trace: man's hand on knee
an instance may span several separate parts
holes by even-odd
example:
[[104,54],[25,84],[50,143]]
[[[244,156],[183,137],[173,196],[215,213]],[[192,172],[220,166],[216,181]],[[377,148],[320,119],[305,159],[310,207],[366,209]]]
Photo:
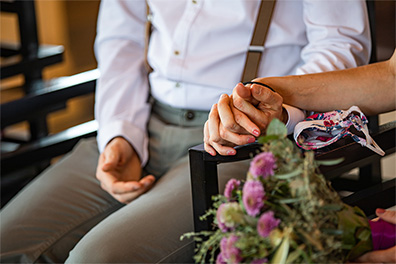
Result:
[[151,188],[155,181],[155,177],[151,175],[141,178],[141,168],[140,159],[128,141],[121,137],[116,137],[108,143],[105,149],[100,155],[96,172],[96,178],[100,181],[102,189],[103,189],[113,196],[118,201],[125,204],[129,203]]

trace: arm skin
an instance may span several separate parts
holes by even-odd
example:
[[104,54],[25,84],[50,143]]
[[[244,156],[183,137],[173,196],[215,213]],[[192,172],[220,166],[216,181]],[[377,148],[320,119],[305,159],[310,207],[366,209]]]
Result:
[[296,76],[260,78],[255,80],[269,85],[283,97],[284,103],[298,107],[302,109],[320,112],[324,112],[331,111],[335,109],[346,109],[353,105],[357,105],[366,115],[373,115],[386,112],[391,111],[396,109],[395,93],[396,89],[396,49],[393,55],[389,60],[355,68],[329,72]]
[[204,146],[206,151],[212,155],[216,155],[216,151],[222,155],[235,155],[234,146],[249,143],[262,133],[262,127],[257,120],[263,120],[263,114],[271,113],[264,108],[260,111],[258,104],[269,104],[276,101],[278,106],[281,102],[291,105],[307,110],[319,112],[325,112],[337,109],[346,109],[353,105],[357,105],[365,114],[370,115],[396,110],[396,50],[389,60],[356,68],[320,73],[297,76],[258,78],[252,81],[264,83],[272,87],[277,92],[275,93],[260,85],[255,84],[246,86],[240,83],[235,86],[232,96],[223,95],[218,102],[212,109],[204,129]]

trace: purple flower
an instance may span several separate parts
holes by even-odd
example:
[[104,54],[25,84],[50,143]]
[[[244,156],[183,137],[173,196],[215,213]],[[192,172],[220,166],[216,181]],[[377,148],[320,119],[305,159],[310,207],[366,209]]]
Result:
[[227,264],[227,263],[224,259],[221,251],[217,256],[216,260],[216,264]]
[[243,196],[242,198],[244,206],[246,210],[249,215],[254,216],[258,215],[260,213],[260,209],[262,208],[264,204],[263,202],[265,198],[265,193],[264,188],[261,182],[253,180],[247,180],[243,188]]
[[242,259],[240,255],[241,251],[235,245],[238,240],[238,236],[232,234],[227,238],[225,237],[224,236],[220,242],[220,247],[222,258],[225,262],[230,263],[240,263]]
[[260,216],[260,217],[258,221],[257,228],[257,230],[260,236],[264,237],[268,237],[271,231],[279,225],[280,221],[280,219],[276,219],[274,216],[274,212],[273,211],[269,211],[264,213]]
[[240,185],[240,181],[235,179],[230,179],[227,183],[225,187],[224,194],[225,197],[229,200],[231,200],[232,196],[232,192],[237,189]]
[[266,258],[262,258],[264,259],[256,259],[250,262],[252,264],[259,264],[268,263],[268,259]]
[[274,173],[274,169],[276,169],[276,159],[272,153],[270,152],[263,152],[259,154],[255,156],[255,157],[250,164],[249,172],[253,175],[254,178],[257,178],[261,176],[261,177],[266,178],[273,175]]

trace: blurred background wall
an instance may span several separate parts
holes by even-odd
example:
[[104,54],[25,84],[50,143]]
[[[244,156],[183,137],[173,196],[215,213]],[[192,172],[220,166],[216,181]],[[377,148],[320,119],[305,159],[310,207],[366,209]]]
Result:
[[[98,0],[36,0],[35,2],[38,32],[40,43],[62,45],[65,47],[65,51],[64,62],[58,65],[49,67],[45,71],[45,78],[47,78],[64,75],[69,75],[95,68],[96,64],[93,51],[93,45],[96,32],[96,22],[100,1]],[[18,41],[18,24],[16,14],[1,13],[1,39],[13,42]]]
[[[96,22],[100,1],[96,0],[36,0],[35,4],[38,30],[39,43],[44,44],[63,45],[65,50],[63,62],[45,68],[43,74],[44,79],[61,76],[68,76],[88,70],[96,68],[96,62],[93,50],[93,45],[96,32]],[[50,133],[58,132],[66,128],[89,120],[93,118],[93,96],[90,95],[70,100],[66,109],[54,113],[49,116],[49,127]],[[18,42],[19,39],[17,15],[1,12],[0,29],[1,41]],[[4,92],[8,86],[14,86],[19,83],[23,84],[23,80],[21,76],[4,80],[1,84],[2,86],[1,102],[5,102],[23,96],[13,89],[8,92]],[[10,128],[17,133],[23,133],[27,125],[22,123]]]

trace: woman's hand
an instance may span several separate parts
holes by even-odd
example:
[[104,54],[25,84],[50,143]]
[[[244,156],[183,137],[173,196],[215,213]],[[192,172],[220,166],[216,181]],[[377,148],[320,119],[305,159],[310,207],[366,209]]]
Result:
[[[221,155],[235,155],[236,151],[233,147],[237,145],[242,145],[254,142],[256,140],[255,136],[259,136],[259,128],[247,118],[245,118],[243,114],[232,105],[232,98],[225,94],[223,94],[220,98],[217,104],[213,105],[204,128],[204,149],[210,154],[214,156],[216,155],[216,151]],[[253,126],[252,136],[244,127]]]
[[[233,91],[233,106],[247,116],[246,117],[258,127],[262,134],[264,134],[269,123],[275,118],[280,120],[285,123],[287,122],[287,112],[282,108],[283,98],[277,93],[272,91],[268,88],[259,84],[248,84],[246,87],[242,84],[238,84]],[[248,131],[255,128],[250,126],[244,127]],[[250,123],[246,122],[244,123],[248,124]]]
[[[354,262],[365,263],[396,263],[396,246],[393,246],[393,247],[383,250],[372,251],[365,254],[356,259]],[[380,218],[390,223],[396,224],[396,211],[380,209],[376,209],[376,215]]]
[[236,151],[233,147],[238,145],[242,145],[254,142],[257,137],[264,133],[269,123],[273,118],[277,118],[285,122],[287,121],[287,114],[282,106],[282,97],[278,94],[260,85],[255,84],[244,86],[241,82],[234,88],[232,96],[224,94],[221,96],[217,104],[213,105],[208,120],[205,124],[204,133],[204,147],[207,152],[214,156],[217,152],[222,155],[235,155]]

